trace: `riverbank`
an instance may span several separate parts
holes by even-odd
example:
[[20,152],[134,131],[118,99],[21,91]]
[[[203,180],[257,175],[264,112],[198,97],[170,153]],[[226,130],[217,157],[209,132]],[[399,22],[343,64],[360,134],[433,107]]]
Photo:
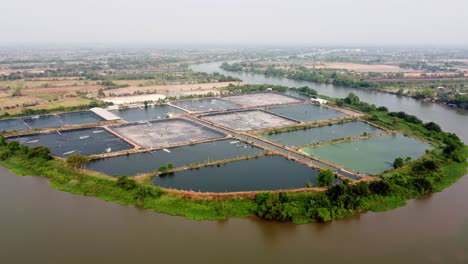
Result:
[[281,77],[296,80],[344,86],[359,89],[370,90],[407,97],[456,108],[468,109],[468,98],[464,90],[457,92],[446,87],[463,86],[468,80],[464,78],[447,78],[440,80],[435,80],[423,78],[417,79],[389,79],[385,81],[362,76],[363,73],[356,73],[351,71],[330,69],[326,70],[320,69],[308,69],[301,66],[297,66],[290,69],[267,67],[261,64],[223,63],[220,68],[229,72],[242,72],[260,74],[267,76]]

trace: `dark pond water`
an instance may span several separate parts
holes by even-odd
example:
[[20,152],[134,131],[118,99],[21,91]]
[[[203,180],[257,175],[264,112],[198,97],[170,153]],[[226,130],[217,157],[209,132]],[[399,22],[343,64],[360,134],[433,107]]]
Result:
[[11,141],[17,141],[23,144],[31,147],[40,146],[44,146],[49,147],[53,155],[61,157],[66,157],[73,154],[91,155],[130,149],[134,147],[131,145],[102,128],[96,127],[94,128],[79,129],[55,132],[11,137],[6,140]]
[[318,143],[352,136],[359,136],[365,133],[371,134],[383,131],[362,121],[358,121],[356,122],[348,122],[341,124],[334,124],[330,126],[326,125],[327,126],[316,127],[308,129],[269,135],[262,135],[263,138],[288,146],[299,146]]
[[65,113],[52,115],[40,115],[14,119],[0,120],[0,131],[7,131],[37,129],[50,128],[91,123],[96,123],[104,120],[103,119],[90,111],[82,111],[78,112]]
[[221,99],[217,98],[198,98],[194,99],[186,100],[172,102],[172,104],[176,105],[185,109],[196,112],[199,111],[214,111],[232,109],[239,108],[240,105]]
[[0,132],[5,132],[18,131],[27,130],[29,129],[25,124],[22,119],[18,119],[20,118],[16,119],[6,119],[0,120]]
[[173,106],[167,105],[155,105],[147,108],[142,107],[140,108],[131,108],[127,109],[111,110],[112,113],[120,117],[125,120],[130,122],[148,120],[153,120],[162,119],[166,118],[168,113],[172,113],[177,114],[185,112]]
[[162,165],[166,166],[169,163],[173,163],[175,167],[179,167],[197,163],[202,163],[212,161],[257,154],[263,152],[263,150],[247,144],[234,140],[224,140],[175,148],[171,148],[167,150],[160,150],[121,156],[96,160],[94,160],[88,165],[88,169],[102,172],[113,176],[120,175],[132,176],[141,173],[145,173],[157,170]]
[[299,105],[282,107],[269,108],[268,111],[288,117],[299,121],[308,122],[330,119],[334,118],[343,117],[347,115],[337,111],[326,107],[309,104],[303,104]]
[[292,161],[280,156],[267,156],[254,159],[240,161],[224,164],[219,167],[215,166],[190,170],[186,170],[163,176],[155,177],[153,183],[159,186],[176,189],[206,192],[231,192],[242,191],[269,190],[288,189],[305,187],[308,181],[316,184],[318,172],[305,165]]
[[90,123],[96,123],[105,120],[102,118],[90,111],[81,111],[79,112],[66,113],[60,114],[58,115],[64,125],[68,126],[69,125],[78,125]]

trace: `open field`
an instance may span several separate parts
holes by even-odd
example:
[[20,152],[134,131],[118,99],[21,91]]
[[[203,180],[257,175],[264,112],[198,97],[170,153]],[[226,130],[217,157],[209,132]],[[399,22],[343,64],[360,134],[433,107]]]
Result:
[[237,85],[237,82],[219,82],[215,83],[204,83],[188,84],[166,85],[158,85],[142,87],[128,87],[109,90],[105,91],[105,94],[108,95],[111,93],[117,95],[128,94],[132,94],[137,92],[148,93],[146,92],[153,93],[162,93],[160,94],[175,93],[187,92],[198,91],[212,91],[218,88],[225,87],[230,84]]
[[40,80],[26,80],[4,81],[0,81],[0,88],[6,88],[8,87],[13,88],[17,88],[17,87],[26,89],[35,88],[61,87],[72,86],[95,85],[97,84],[97,81],[69,79],[63,80],[44,80],[38,79]]
[[368,64],[346,63],[340,63],[336,62],[334,63],[312,64],[305,64],[304,67],[311,69],[315,68],[316,69],[344,69],[352,71],[367,72],[406,72],[411,70],[406,69],[402,68],[397,65],[375,64]]

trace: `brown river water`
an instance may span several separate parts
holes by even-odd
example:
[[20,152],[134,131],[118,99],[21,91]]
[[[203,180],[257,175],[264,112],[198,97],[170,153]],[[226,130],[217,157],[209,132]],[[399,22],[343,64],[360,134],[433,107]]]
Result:
[[[80,196],[58,191],[49,187],[47,179],[36,177],[19,177],[0,166],[0,263],[241,263],[380,263],[468,263],[468,177],[461,178],[457,183],[443,191],[421,199],[408,201],[406,206],[386,212],[376,213],[370,212],[332,223],[299,225],[263,221],[255,218],[218,221],[194,221],[141,209],[107,202],[91,197]],[[389,100],[384,101],[392,111],[396,109],[389,104],[401,104],[401,109],[419,116],[425,120],[433,120],[441,124],[446,130],[456,132],[464,141],[468,141],[467,112],[435,106],[420,105],[408,99],[388,99],[389,95],[381,95]],[[373,93],[368,97],[378,96]]]

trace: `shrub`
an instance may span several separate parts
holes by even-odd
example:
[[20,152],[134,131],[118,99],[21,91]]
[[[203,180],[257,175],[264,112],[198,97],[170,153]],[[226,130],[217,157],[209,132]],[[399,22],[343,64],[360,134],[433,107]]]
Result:
[[129,177],[124,176],[120,176],[117,178],[116,185],[116,186],[125,190],[132,190],[136,188],[137,187],[137,183],[133,180],[128,178]]
[[321,222],[327,222],[332,220],[331,214],[329,210],[326,208],[319,208],[317,211],[317,220]]
[[168,163],[167,168],[170,170],[174,169],[174,164],[172,163]]
[[84,156],[79,154],[73,154],[66,159],[66,163],[73,168],[79,168],[86,164],[88,164],[90,161],[89,157]]
[[49,148],[42,146],[37,146],[30,149],[28,154],[28,158],[41,158],[45,160],[50,160],[53,158],[52,156]]
[[167,167],[163,165],[161,165],[158,169],[159,172],[163,173],[167,172]]
[[393,167],[396,169],[402,167],[404,164],[404,160],[400,157],[399,157],[395,159],[393,163]]
[[8,142],[6,146],[8,152],[13,154],[14,153],[20,149],[20,145],[19,142],[15,141],[10,141],[12,142]]
[[375,194],[385,196],[389,195],[391,192],[391,188],[390,184],[385,181],[374,181],[369,184],[369,188],[372,193]]
[[433,192],[434,190],[432,183],[427,179],[425,178],[415,178],[412,180],[412,184],[414,188],[414,189],[418,191],[418,193],[425,194]]

